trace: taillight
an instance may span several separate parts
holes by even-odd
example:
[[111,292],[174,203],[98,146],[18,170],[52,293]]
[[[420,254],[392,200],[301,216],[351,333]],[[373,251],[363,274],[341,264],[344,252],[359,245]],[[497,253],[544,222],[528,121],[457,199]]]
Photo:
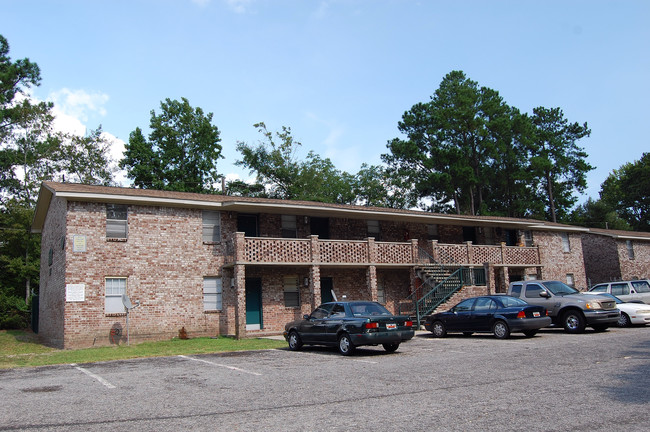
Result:
[[412,327],[413,326],[413,322],[409,320],[410,321],[405,321],[404,326],[408,327]]
[[368,329],[375,329],[379,328],[379,326],[378,322],[369,322],[365,323],[365,328]]
[[525,312],[523,311],[519,311],[517,315],[517,318],[525,318]]

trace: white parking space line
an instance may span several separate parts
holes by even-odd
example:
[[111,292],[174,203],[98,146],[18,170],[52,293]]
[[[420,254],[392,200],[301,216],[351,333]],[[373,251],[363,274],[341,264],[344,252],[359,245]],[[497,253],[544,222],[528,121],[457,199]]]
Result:
[[367,360],[354,359],[353,361],[358,362],[373,364],[377,364],[379,362]]
[[201,359],[194,358],[182,355],[177,356],[179,357],[190,360],[201,362],[215,366],[226,368],[232,370],[249,374],[257,376],[261,376],[263,374],[259,373],[250,371],[232,366],[217,363]]
[[73,363],[69,365],[89,376],[95,379],[108,388],[112,389],[117,387],[112,384],[103,378],[81,367],[74,363]]

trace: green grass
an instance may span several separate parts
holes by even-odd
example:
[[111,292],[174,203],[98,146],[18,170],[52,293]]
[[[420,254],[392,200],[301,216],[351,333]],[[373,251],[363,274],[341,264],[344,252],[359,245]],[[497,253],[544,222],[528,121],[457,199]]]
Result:
[[28,332],[16,330],[2,330],[0,334],[0,369],[74,363],[86,363],[113,360],[151,357],[198,354],[220,352],[270,349],[286,347],[286,342],[268,339],[247,339],[237,340],[231,337],[178,339],[154,342],[145,342],[137,344],[69,350],[63,350],[47,347],[38,343],[35,335]]

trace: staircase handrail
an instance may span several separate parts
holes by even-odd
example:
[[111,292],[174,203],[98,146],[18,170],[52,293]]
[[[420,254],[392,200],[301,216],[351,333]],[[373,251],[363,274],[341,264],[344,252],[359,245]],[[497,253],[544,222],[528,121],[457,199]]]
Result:
[[[418,299],[416,301],[416,317],[418,325],[420,324],[421,315],[420,312],[420,304],[423,304],[425,299],[429,298],[433,294],[438,291],[439,287],[445,286],[445,283],[451,279],[455,278],[459,280],[458,288],[452,290],[443,297],[438,304],[426,311],[425,314],[426,314],[433,310],[449,298],[463,286],[464,269],[461,265],[457,270],[442,281],[438,283],[435,287]],[[456,277],[460,273],[460,278]]]

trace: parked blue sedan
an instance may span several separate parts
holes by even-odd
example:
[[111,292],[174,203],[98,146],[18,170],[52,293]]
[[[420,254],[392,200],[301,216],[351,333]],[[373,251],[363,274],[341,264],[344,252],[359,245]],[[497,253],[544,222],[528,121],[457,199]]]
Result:
[[521,299],[504,295],[485,296],[473,297],[462,301],[447,311],[425,316],[425,328],[436,337],[444,337],[447,333],[460,332],[466,335],[470,335],[475,332],[492,332],[497,339],[507,339],[512,332],[522,332],[528,337],[534,336],[540,328],[551,325],[551,320],[544,307],[531,305]]

